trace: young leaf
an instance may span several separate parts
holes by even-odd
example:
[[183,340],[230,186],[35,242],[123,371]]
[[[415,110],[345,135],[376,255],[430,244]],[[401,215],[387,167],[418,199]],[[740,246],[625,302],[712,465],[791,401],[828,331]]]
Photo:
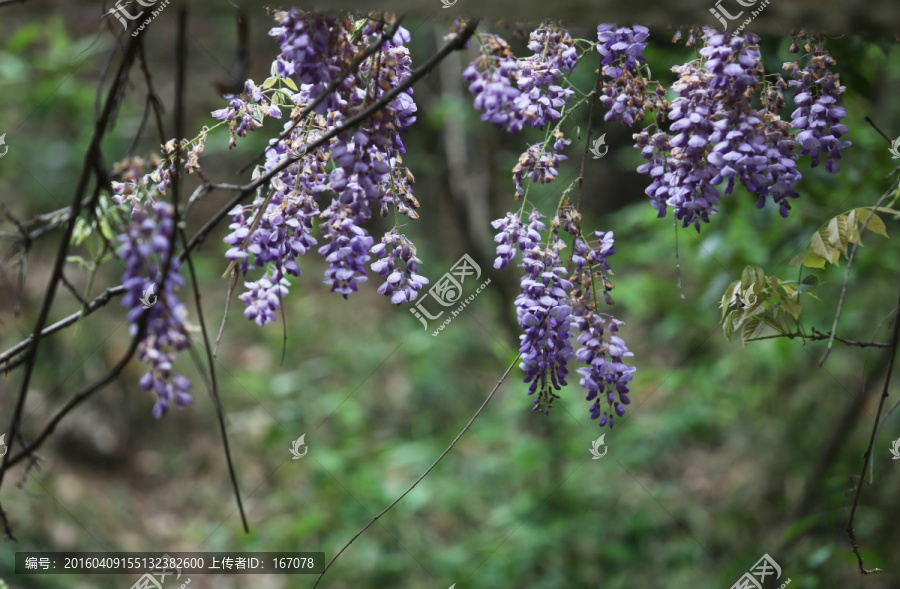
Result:
[[861,223],[865,223],[864,229],[867,229],[872,232],[889,238],[883,220],[876,214],[868,209],[857,209],[856,211]]

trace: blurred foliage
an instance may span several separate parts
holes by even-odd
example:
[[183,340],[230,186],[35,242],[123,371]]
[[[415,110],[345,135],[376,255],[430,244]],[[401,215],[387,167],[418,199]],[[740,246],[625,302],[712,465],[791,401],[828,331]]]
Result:
[[[841,347],[818,369],[824,344],[776,338],[740,346],[724,339],[717,305],[749,265],[770,276],[790,276],[790,263],[835,215],[875,205],[893,166],[884,140],[863,121],[866,112],[897,133],[900,113],[879,88],[899,85],[900,53],[895,44],[847,37],[829,42],[846,90],[850,147],[836,176],[802,163],[801,195],[787,220],[742,191],[726,199],[703,232],[672,230],[672,216],[659,220],[645,199],[613,213],[586,212],[585,226],[615,232],[617,253],[613,258],[616,310],[637,366],[630,411],[606,437],[609,453],[595,462],[587,451],[599,432],[574,377],[549,417],[534,413],[517,368],[466,435],[422,483],[346,551],[319,586],[332,588],[391,587],[475,588],[664,587],[675,589],[730,586],[766,552],[775,558],[794,587],[900,587],[898,469],[886,449],[900,427],[895,413],[882,426],[874,457],[874,484],[865,486],[855,528],[867,565],[887,570],[879,576],[860,577],[844,531],[851,487],[870,433],[876,393],[852,411],[862,393],[881,389],[884,353]],[[234,302],[217,357],[219,384],[228,417],[228,433],[252,533],[243,534],[229,483],[212,401],[185,355],[185,371],[197,384],[195,405],[156,422],[150,416],[151,400],[136,387],[141,367],[134,361],[116,383],[73,414],[42,453],[46,460],[19,491],[8,476],[2,495],[20,541],[0,551],[0,574],[12,588],[124,588],[130,581],[118,576],[13,576],[11,569],[14,550],[325,551],[328,559],[367,522],[403,492],[455,438],[515,356],[518,335],[508,327],[513,303],[490,286],[436,338],[367,285],[347,303],[318,281],[324,266],[310,255],[286,305],[286,333],[279,322],[260,329],[244,319]],[[5,129],[22,120],[23,129],[8,137],[12,156],[2,160],[4,201],[33,214],[65,205],[72,190],[62,190],[59,204],[47,194],[70,185],[91,126],[102,41],[71,39],[62,18],[2,27],[0,81],[8,93],[0,119]],[[77,337],[64,332],[43,343],[25,427],[33,433],[72,390],[103,373],[127,342],[123,310],[114,303],[82,323]],[[858,251],[838,333],[850,339],[888,338],[883,320],[894,304],[900,258],[887,239]],[[476,119],[467,98],[424,113],[410,134],[408,164],[417,173],[420,199],[427,210],[429,189],[439,190],[441,153],[427,138],[441,131],[446,113],[461,109],[467,132],[485,138],[495,131]],[[211,240],[195,258],[208,322],[214,330],[224,313],[223,244]],[[588,164],[588,174],[609,174],[624,186],[642,186],[628,130],[599,125],[610,132],[610,157]],[[4,304],[0,342],[6,350],[32,326],[50,254],[32,258],[24,315],[14,318]],[[845,267],[811,269],[820,286],[802,305],[805,325],[830,327]],[[312,587],[313,576],[195,577],[191,587]],[[668,86],[667,68],[690,58],[696,49],[669,46],[663,31],[647,51],[651,67]],[[414,231],[429,277],[438,277],[463,250],[444,251],[433,234]],[[556,184],[534,188],[547,207],[577,173],[582,146],[575,141]],[[510,169],[529,136],[503,142],[495,174],[511,195]],[[110,141],[123,153],[140,117],[131,106]],[[769,72],[788,57],[786,38],[762,41]],[[0,423],[6,424],[20,378],[16,372],[4,377]],[[483,279],[516,281],[516,268],[496,272],[485,258]],[[305,432],[310,453],[300,461],[291,460],[290,444]],[[576,84],[590,87],[594,60],[575,73]],[[252,137],[241,147],[244,159],[257,150],[263,137]],[[784,285],[812,284],[798,279],[769,286],[780,303]],[[585,193],[589,208],[615,194]],[[90,273],[73,265],[71,275],[83,286]],[[120,270],[112,268],[98,279],[114,285]],[[423,44],[431,31],[428,24],[414,31]],[[896,234],[895,218],[884,217],[885,232]],[[79,308],[71,299],[60,313]]]

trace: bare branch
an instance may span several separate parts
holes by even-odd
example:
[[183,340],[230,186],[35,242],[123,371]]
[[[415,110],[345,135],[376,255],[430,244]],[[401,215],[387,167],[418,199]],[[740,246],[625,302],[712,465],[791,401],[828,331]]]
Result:
[[[32,333],[31,340],[25,353],[25,372],[20,391],[13,413],[9,429],[11,444],[15,442],[18,431],[34,368],[38,349],[43,330],[46,325],[65,263],[67,253],[77,218],[81,210],[83,196],[91,176],[95,171],[100,154],[100,144],[113,117],[127,81],[127,75],[134,61],[137,47],[136,38],[132,38],[126,48],[116,77],[110,87],[102,114],[95,122],[95,128],[84,161],[73,199],[72,211],[59,247],[45,297]],[[0,488],[10,463],[11,451],[7,451],[0,466]],[[9,538],[14,540],[8,521],[4,521],[4,526]],[[0,514],[5,516],[1,507]]]
[[509,374],[512,369],[518,362],[521,356],[521,351],[507,368],[485,400],[466,425],[446,449],[418,479],[402,494],[388,506],[377,515],[367,524],[342,547],[326,566],[318,577],[312,588],[315,589],[329,568],[346,549],[375,522],[392,508],[419,484],[456,444],[482,412]]
[[[883,572],[878,568],[866,569],[858,547],[853,524],[866,472],[868,468],[874,447],[881,414],[889,394],[889,387],[895,362],[898,345],[900,341],[900,318],[895,318],[893,334],[891,341],[890,358],[882,394],[873,424],[868,446],[863,456],[863,463],[859,480],[856,489],[847,526],[847,531],[853,553],[856,555],[859,569],[861,574],[869,574]],[[900,308],[900,300],[898,300],[898,308]]]

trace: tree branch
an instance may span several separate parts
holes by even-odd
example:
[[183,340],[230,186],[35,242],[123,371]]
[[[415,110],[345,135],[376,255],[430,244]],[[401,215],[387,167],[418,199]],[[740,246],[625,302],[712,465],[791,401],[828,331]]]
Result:
[[[67,253],[76,222],[82,206],[82,197],[100,156],[100,143],[115,112],[116,106],[122,95],[122,90],[127,82],[127,75],[134,61],[137,45],[137,38],[132,38],[126,48],[116,78],[110,88],[102,114],[95,122],[95,128],[84,161],[73,199],[72,211],[59,247],[45,298],[42,305],[25,354],[25,372],[19,394],[9,428],[10,444],[14,444],[18,431],[34,368],[41,336],[46,325],[65,263]],[[0,464],[0,488],[10,462],[8,450]],[[8,538],[15,540],[1,507],[0,513]]]
[[[894,328],[891,341],[890,358],[882,394],[873,424],[868,446],[864,454],[861,472],[857,485],[847,525],[847,531],[853,553],[856,555],[859,569],[861,574],[868,574],[882,572],[879,568],[866,569],[857,543],[853,524],[865,477],[874,447],[881,414],[889,394],[889,387],[895,362],[898,345],[900,341],[900,317],[896,317],[894,321]],[[898,308],[900,308],[900,300],[898,300]]]
[[521,356],[521,351],[507,368],[502,376],[482,404],[469,421],[447,448],[443,452],[419,478],[401,495],[377,515],[349,540],[331,560],[320,574],[312,588],[316,588],[326,572],[337,559],[351,544],[380,518],[398,503],[422,481],[456,444],[482,412],[519,360]]
[[[371,105],[345,121],[341,126],[333,128],[307,147],[307,151],[312,151],[325,144],[334,137],[355,128],[385,106],[420,79],[429,74],[433,68],[452,52],[463,48],[468,40],[473,35],[479,21],[475,19],[470,21],[460,33],[435,53],[419,68],[414,71],[402,82]],[[269,183],[272,178],[300,158],[296,156],[287,156],[284,161],[256,180],[242,187],[241,191],[216,213],[210,219],[192,238],[185,247],[182,258],[197,247],[229,212],[260,187]]]

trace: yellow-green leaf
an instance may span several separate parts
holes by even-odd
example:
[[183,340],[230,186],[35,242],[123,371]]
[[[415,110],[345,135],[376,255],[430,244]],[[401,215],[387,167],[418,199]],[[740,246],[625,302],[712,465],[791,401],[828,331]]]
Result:
[[888,237],[889,237],[886,231],[886,227],[882,219],[878,215],[873,212],[871,212],[867,209],[859,209],[857,214],[858,214],[861,223],[865,223],[864,228],[874,233]]
[[827,260],[814,252],[808,251],[805,258],[802,262],[804,266],[815,268],[824,269],[826,264]]
[[296,92],[298,89],[296,85],[292,79],[290,78],[281,78],[284,83],[290,88]]

